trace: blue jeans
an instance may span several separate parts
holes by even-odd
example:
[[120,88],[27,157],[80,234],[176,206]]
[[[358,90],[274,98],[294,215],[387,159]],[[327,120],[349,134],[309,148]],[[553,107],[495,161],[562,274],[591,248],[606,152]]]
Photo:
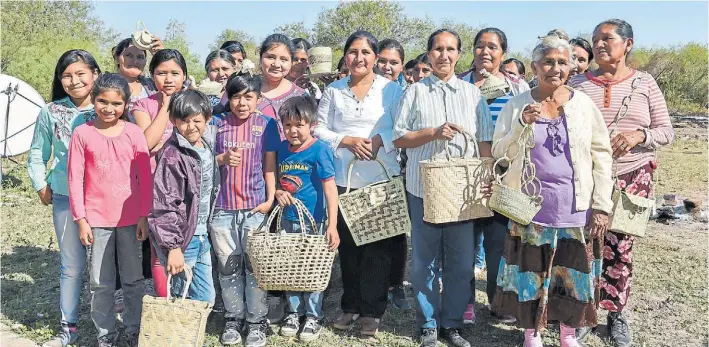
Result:
[[[185,264],[191,268],[193,277],[189,288],[187,297],[191,299],[207,302],[214,304],[215,296],[214,284],[212,274],[211,249],[211,245],[206,234],[204,235],[194,235],[184,253],[184,258]],[[167,285],[169,285],[172,296],[182,296],[186,282],[186,278],[183,272],[177,276],[173,276],[172,283]],[[157,251],[160,262],[165,268],[167,262],[166,254],[161,251]]]
[[[470,298],[470,284],[474,277],[473,270],[474,251],[470,245],[474,243],[473,221],[441,224],[432,224],[423,221],[423,200],[408,193],[407,197],[412,226],[411,238],[412,246],[412,260],[411,275],[412,285],[417,302],[416,314],[417,326],[421,328],[461,328],[463,324],[463,314]],[[439,272],[438,257],[443,257],[443,274]],[[443,293],[440,295],[439,278],[442,274],[443,281]]]
[[475,230],[475,239],[474,243],[475,253],[475,265],[474,263],[475,268],[484,269],[485,267],[485,250],[483,245],[484,241],[484,236],[482,231],[477,228]]
[[222,289],[222,296],[225,307],[225,317],[241,320],[245,319],[248,323],[259,323],[266,320],[268,312],[267,294],[265,290],[259,288],[246,249],[248,234],[255,231],[265,223],[265,215],[260,213],[253,214],[248,210],[215,210],[211,223],[212,239],[215,252],[218,261],[219,279]]
[[[492,304],[497,288],[497,278],[501,259],[504,248],[505,237],[507,233],[509,220],[502,215],[497,213],[492,217],[475,220],[475,235],[482,239],[484,234],[483,248],[486,250],[484,254],[487,271],[487,282],[486,291],[488,298],[488,302]],[[474,305],[475,301],[475,283],[473,279],[470,284],[472,293],[469,303]],[[477,239],[475,244],[478,244]]]
[[68,196],[55,194],[53,196],[53,222],[60,252],[60,301],[61,321],[65,323],[78,323],[79,315],[79,300],[82,288],[82,275],[86,265],[86,248],[80,243],[79,236],[78,226],[73,220],[70,208]]
[[[296,313],[300,316],[305,316],[319,319],[323,318],[322,306],[324,297],[323,292],[295,292],[287,291],[286,295],[288,302],[288,313]],[[301,233],[301,227],[300,222],[289,221],[284,219],[282,222],[283,229],[288,233]],[[306,224],[305,229],[307,234],[316,234],[323,235],[322,224],[316,225],[317,229],[317,232],[312,232],[310,224]]]

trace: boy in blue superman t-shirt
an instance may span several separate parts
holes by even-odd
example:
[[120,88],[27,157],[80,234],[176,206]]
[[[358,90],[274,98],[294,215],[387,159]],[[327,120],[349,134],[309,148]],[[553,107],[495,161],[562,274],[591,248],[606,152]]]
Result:
[[[315,220],[317,230],[313,230],[306,219],[305,232],[313,234],[321,234],[325,220],[328,221],[325,233],[330,249],[335,250],[339,244],[339,236],[336,229],[338,202],[338,194],[335,180],[334,153],[326,143],[312,136],[311,131],[317,116],[317,107],[314,100],[309,95],[289,98],[280,108],[279,114],[286,140],[282,141],[277,151],[277,157],[279,172],[279,186],[275,195],[279,205],[285,209],[282,224],[285,230],[290,233],[301,232],[301,227],[296,209],[293,205],[295,199],[301,200]],[[299,338],[305,342],[317,339],[322,329],[322,292],[287,292],[288,303],[287,310],[289,314],[284,320],[280,332],[281,336],[294,337],[300,330],[301,317],[305,315],[305,322]]]

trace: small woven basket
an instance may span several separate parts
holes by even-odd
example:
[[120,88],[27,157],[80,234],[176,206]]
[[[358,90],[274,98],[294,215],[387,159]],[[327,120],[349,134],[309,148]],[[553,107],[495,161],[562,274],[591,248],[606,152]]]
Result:
[[332,49],[329,47],[314,47],[308,50],[308,54],[309,66],[310,74],[314,75],[323,74],[330,74],[332,71]]
[[[420,161],[420,171],[423,187],[424,221],[437,224],[442,223],[456,222],[489,217],[493,216],[493,212],[487,207],[487,199],[481,191],[483,185],[489,182],[493,174],[492,170],[493,158],[480,158],[475,138],[467,132],[461,133],[466,137],[465,146],[462,157],[452,158],[447,145],[445,149],[446,156],[442,160],[437,158]],[[468,143],[472,141],[475,148],[476,158],[464,158],[469,148]]]
[[[317,225],[307,209],[300,200],[295,199],[295,206],[298,215],[302,233],[285,233],[281,226],[281,222],[283,210],[277,205],[269,216],[266,225],[247,237],[248,252],[259,287],[265,290],[317,292],[323,291],[327,288],[335,255],[335,252],[328,249],[328,243],[324,235],[312,235],[306,233],[305,222],[303,216],[307,216],[311,226],[311,230],[317,230]],[[277,219],[276,233],[269,233],[273,220]]]
[[391,177],[384,164],[377,158],[376,162],[380,164],[388,177],[387,181],[373,183],[354,191],[350,192],[352,170],[357,160],[353,159],[349,165],[347,191],[339,196],[339,208],[357,246],[389,238],[411,232],[411,227],[404,183],[402,177]]
[[173,298],[170,291],[171,274],[167,280],[168,296],[164,298],[147,295],[143,297],[140,331],[139,336],[139,347],[170,347],[174,346],[197,347],[202,347],[204,343],[207,320],[212,310],[212,305],[208,302],[186,299],[187,293],[192,280],[192,271],[185,266],[185,274],[188,279],[183,291],[182,298]]

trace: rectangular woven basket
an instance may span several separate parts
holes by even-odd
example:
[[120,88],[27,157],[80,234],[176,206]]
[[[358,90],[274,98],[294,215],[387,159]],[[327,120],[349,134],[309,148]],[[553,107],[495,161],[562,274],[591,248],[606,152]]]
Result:
[[476,156],[480,155],[474,138],[466,132],[462,132],[466,139],[466,144],[462,157],[452,159],[448,148],[446,146],[446,157],[442,159],[432,159],[420,161],[420,173],[423,186],[424,221],[438,224],[442,223],[457,222],[493,216],[493,212],[487,207],[487,199],[481,191],[482,185],[490,182],[493,173],[492,168],[494,162],[492,158],[465,158],[468,148],[468,144],[471,138],[476,149]]
[[[328,285],[335,256],[335,252],[328,249],[328,243],[324,235],[312,235],[305,232],[305,223],[303,215],[308,217],[312,230],[317,230],[316,223],[304,205],[299,200],[295,199],[295,207],[298,214],[303,232],[299,233],[286,233],[282,231],[281,222],[283,210],[277,205],[269,216],[266,225],[247,237],[248,252],[259,287],[265,290],[269,290],[315,292],[324,291]],[[270,227],[274,219],[277,219],[276,233],[269,233]]]
[[388,178],[387,181],[373,183],[354,191],[350,191],[351,175],[356,159],[349,164],[347,189],[345,193],[339,196],[339,208],[357,246],[366,244],[411,232],[411,225],[406,198],[405,186],[402,177],[391,177],[384,164],[379,159],[375,160],[382,166]]
[[212,310],[212,304],[201,301],[186,299],[187,293],[192,279],[191,271],[186,270],[187,280],[182,298],[173,298],[170,292],[171,275],[168,275],[168,297],[164,298],[147,295],[143,297],[139,342],[139,347],[171,347],[175,346],[196,347],[202,347],[204,343],[207,320]]

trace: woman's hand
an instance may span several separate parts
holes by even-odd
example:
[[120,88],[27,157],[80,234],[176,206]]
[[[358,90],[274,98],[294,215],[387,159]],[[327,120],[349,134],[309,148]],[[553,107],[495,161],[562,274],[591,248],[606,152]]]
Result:
[[78,221],[79,231],[79,237],[80,241],[84,246],[88,246],[92,244],[93,244],[94,239],[93,238],[92,230],[89,224],[84,217]]
[[592,212],[590,226],[591,238],[603,238],[605,233],[607,230],[609,222],[609,217],[607,213],[599,210],[593,210]]
[[167,95],[164,91],[160,91],[156,94],[158,94],[158,98],[157,98],[160,105],[164,110],[168,110],[170,102],[172,95]]
[[153,35],[152,37],[152,41],[150,45],[150,51],[153,55],[160,50],[164,49],[164,46],[160,38],[156,36]]
[[541,114],[541,104],[536,103],[525,106],[523,110],[522,117],[522,122],[526,124],[533,124],[540,118]]
[[639,129],[635,131],[625,132],[616,134],[611,140],[611,145],[613,152],[613,158],[619,158],[625,155],[636,146],[641,143],[645,142],[645,133]]
[[342,145],[353,153],[358,160],[370,160],[373,158],[372,151],[372,140],[364,138],[356,137],[345,136],[342,141]]
[[452,140],[457,133],[462,132],[461,128],[457,125],[447,122],[435,129],[434,139],[439,140]]
[[167,260],[166,271],[174,276],[178,274],[184,270],[185,261],[184,256],[180,248],[176,248],[169,251]]
[[52,200],[53,194],[52,190],[48,185],[38,191],[38,194],[43,205],[48,205],[52,204]]
[[372,160],[376,159],[379,149],[383,146],[383,142],[381,136],[378,134],[376,135],[370,139],[371,143],[372,154],[371,158]]
[[492,190],[493,182],[494,179],[493,176],[490,176],[487,182],[484,182],[480,184],[482,196],[485,198],[490,198],[492,194]]

